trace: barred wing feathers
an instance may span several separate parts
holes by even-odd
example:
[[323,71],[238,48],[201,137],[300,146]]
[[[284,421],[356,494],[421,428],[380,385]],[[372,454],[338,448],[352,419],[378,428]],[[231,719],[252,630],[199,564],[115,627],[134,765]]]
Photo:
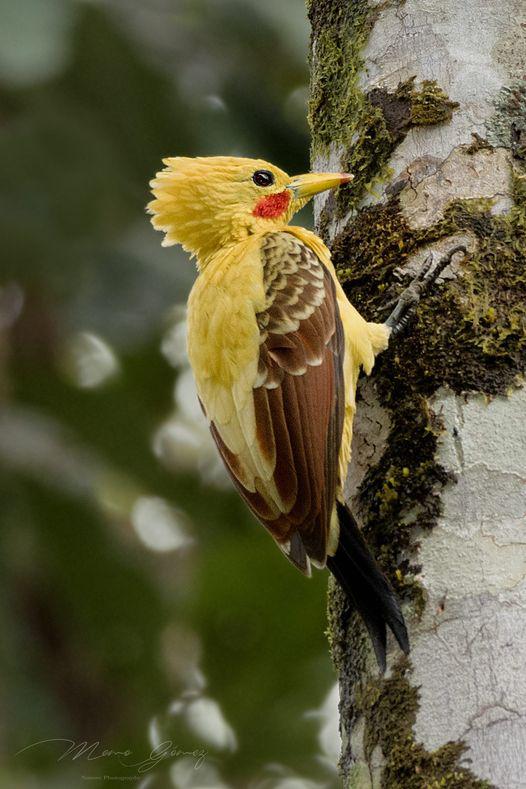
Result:
[[265,294],[265,307],[255,315],[259,332],[259,355],[256,372],[249,386],[251,373],[246,371],[241,383],[234,382],[231,402],[236,409],[223,424],[208,413],[214,438],[238,490],[293,563],[306,573],[310,571],[309,559],[320,565],[325,565],[331,517],[334,506],[344,410],[343,372],[343,331],[337,304],[333,279],[314,252],[293,235],[285,231],[263,236],[260,250]]

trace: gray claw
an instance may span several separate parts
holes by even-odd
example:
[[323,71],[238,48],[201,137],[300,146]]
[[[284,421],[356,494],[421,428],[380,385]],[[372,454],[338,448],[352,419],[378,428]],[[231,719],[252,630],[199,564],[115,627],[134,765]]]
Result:
[[432,267],[434,259],[431,251],[426,259],[423,266],[421,270],[415,279],[416,281],[420,282],[424,282],[429,272]]
[[[464,245],[458,245],[451,250],[433,267],[433,253],[429,254],[419,273],[410,283],[395,302],[394,308],[384,324],[391,329],[391,336],[396,336],[405,328],[414,312],[423,292],[430,288],[451,261],[452,257],[458,252],[468,253]],[[392,306],[392,301],[386,306]]]

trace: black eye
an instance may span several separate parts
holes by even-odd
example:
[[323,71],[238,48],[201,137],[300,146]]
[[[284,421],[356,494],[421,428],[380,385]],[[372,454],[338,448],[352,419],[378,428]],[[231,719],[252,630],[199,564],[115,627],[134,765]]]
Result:
[[255,184],[262,187],[266,187],[274,184],[274,175],[270,171],[266,170],[258,170],[253,174],[252,179]]

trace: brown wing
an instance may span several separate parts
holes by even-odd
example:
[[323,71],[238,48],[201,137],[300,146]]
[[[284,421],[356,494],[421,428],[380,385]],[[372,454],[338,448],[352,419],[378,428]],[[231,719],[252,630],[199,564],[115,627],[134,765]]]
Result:
[[327,538],[334,503],[339,452],[342,434],[344,401],[342,364],[343,348],[343,330],[338,311],[333,280],[313,251],[291,234],[281,232],[265,236],[261,248],[267,307],[255,316],[261,333],[258,372],[253,388],[255,423],[255,446],[252,450],[260,453],[264,466],[273,469],[271,481],[256,476],[253,491],[242,484],[241,458],[228,449],[215,425],[211,424],[212,433],[236,486],[253,511],[293,562],[304,572],[309,572],[309,558],[321,565],[325,563]]

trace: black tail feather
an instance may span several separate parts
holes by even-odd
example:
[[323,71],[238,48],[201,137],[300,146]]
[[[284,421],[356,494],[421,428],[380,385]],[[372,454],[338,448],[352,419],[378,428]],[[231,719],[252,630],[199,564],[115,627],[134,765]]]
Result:
[[340,527],[339,544],[335,555],[327,558],[327,567],[336,578],[361,616],[369,633],[380,669],[385,672],[386,664],[386,624],[391,630],[404,654],[409,654],[409,638],[401,609],[392,589],[371,553],[351,513],[345,505],[337,501],[337,511]]

